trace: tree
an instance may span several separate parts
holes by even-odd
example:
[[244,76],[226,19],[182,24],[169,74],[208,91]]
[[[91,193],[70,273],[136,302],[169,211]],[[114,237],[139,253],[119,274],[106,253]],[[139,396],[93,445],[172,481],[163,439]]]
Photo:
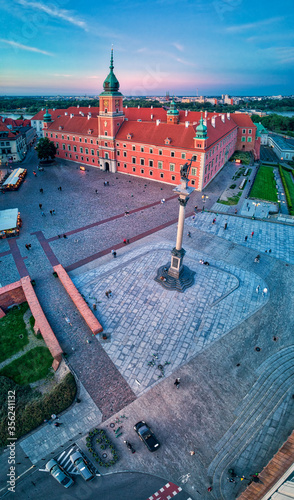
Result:
[[36,149],[38,156],[39,159],[49,160],[49,158],[54,159],[57,151],[57,149],[54,143],[47,138],[41,138],[38,143],[35,149]]

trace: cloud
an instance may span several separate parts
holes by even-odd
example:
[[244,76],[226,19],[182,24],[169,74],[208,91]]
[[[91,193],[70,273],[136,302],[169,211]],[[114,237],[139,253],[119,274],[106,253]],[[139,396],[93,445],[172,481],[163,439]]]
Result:
[[284,64],[293,63],[294,59],[294,47],[269,47],[265,49],[261,49],[261,51],[264,55],[268,56],[271,60],[271,61],[275,60],[280,64]]
[[191,66],[195,67],[196,65],[196,64],[190,61],[187,61],[181,58],[176,57],[175,60],[180,63],[187,66]]
[[271,32],[270,34],[260,35],[255,35],[247,38],[246,41],[249,42],[270,42],[284,40],[292,40],[294,37],[294,33],[273,33]]
[[55,74],[52,76],[59,77],[65,77],[65,78],[69,77],[73,77],[73,75],[69,74],[57,74],[59,73]]
[[172,45],[178,50],[182,52],[184,51],[184,46],[176,42],[174,42],[170,45]]
[[49,52],[33,47],[27,46],[10,40],[0,39],[0,42],[5,43],[17,49],[24,50],[32,52],[35,52],[50,56],[53,56],[53,54]]
[[284,18],[282,17],[273,17],[275,18],[271,18],[251,23],[243,24],[232,26],[225,28],[226,31],[232,33],[242,32],[245,31],[254,30],[270,24],[279,22],[284,20]]
[[67,10],[59,8],[53,4],[49,5],[46,5],[40,2],[35,1],[21,0],[16,0],[18,4],[19,4],[25,7],[30,7],[36,10],[42,11],[48,14],[49,16],[62,19],[86,31],[88,31],[87,27],[86,22],[79,19],[72,14]]

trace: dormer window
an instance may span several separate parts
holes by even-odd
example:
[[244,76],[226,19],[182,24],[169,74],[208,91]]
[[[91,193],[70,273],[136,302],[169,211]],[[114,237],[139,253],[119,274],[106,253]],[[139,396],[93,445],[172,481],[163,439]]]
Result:
[[88,135],[94,134],[93,133],[93,129],[89,129],[88,131]]
[[63,130],[63,126],[59,126],[59,130]]
[[171,139],[170,138],[166,138],[165,140],[165,144],[167,145],[171,144]]
[[105,115],[108,111],[107,108],[105,108]]
[[119,111],[118,107],[117,109],[116,107],[116,113],[120,112]]
[[133,135],[130,133],[127,134],[127,138],[128,140],[132,139]]

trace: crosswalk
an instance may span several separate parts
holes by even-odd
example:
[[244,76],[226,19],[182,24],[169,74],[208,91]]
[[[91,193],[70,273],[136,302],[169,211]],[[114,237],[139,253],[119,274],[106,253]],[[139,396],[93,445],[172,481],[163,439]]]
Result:
[[[79,473],[75,467],[72,463],[70,459],[70,457],[74,452],[79,451],[87,461],[88,465],[92,471],[96,476],[100,476],[100,474],[97,469],[96,469],[92,463],[89,463],[89,459],[86,457],[78,446],[78,445],[74,444],[73,446],[61,452],[56,456],[54,458],[63,469],[71,475],[79,475]],[[46,471],[46,469],[39,469],[39,471]]]

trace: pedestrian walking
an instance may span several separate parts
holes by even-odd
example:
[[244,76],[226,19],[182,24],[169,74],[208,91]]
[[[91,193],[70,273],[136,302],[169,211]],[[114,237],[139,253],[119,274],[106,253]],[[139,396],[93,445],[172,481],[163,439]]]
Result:
[[128,245],[130,242],[128,238],[126,242]]
[[115,250],[111,250],[111,251],[113,258],[116,258],[116,251]]
[[50,210],[50,214],[52,217],[53,212],[52,214],[52,210]]
[[195,212],[197,211],[198,207],[199,206],[195,206],[194,208]]
[[235,209],[234,213],[237,214],[237,209]]
[[55,427],[60,427],[58,426],[62,425],[62,423],[56,422],[54,424]]
[[43,192],[43,188],[40,188],[40,193],[43,194],[44,190]]
[[51,417],[52,420],[55,420],[57,418],[56,414],[52,414]]
[[34,176],[36,177],[37,175],[35,171],[33,171]]
[[26,249],[29,250],[30,248],[31,247],[27,244],[25,244]]
[[107,291],[106,290],[105,294],[108,299],[109,297],[109,292]]
[[98,190],[96,188],[95,193],[98,194]]
[[212,222],[212,224],[215,224],[216,220],[216,218],[214,218]]
[[41,210],[42,208],[42,204],[40,202],[39,207]]
[[265,287],[262,292],[262,296],[266,296],[268,292],[268,289]]
[[112,297],[112,291],[110,290],[108,290],[108,293],[109,297]]
[[62,187],[60,185],[58,188],[59,191],[62,191]]
[[180,383],[180,378],[176,378],[175,382],[174,383],[174,384],[178,390]]
[[65,233],[63,236],[63,238],[65,238],[66,240],[67,237]]
[[191,451],[189,452],[191,456],[194,456],[195,455],[195,451]]
[[260,287],[260,286],[259,284],[256,288],[256,293],[259,293]]
[[227,223],[225,223],[224,226],[224,230],[228,229],[227,228]]
[[192,232],[188,231],[187,236],[191,238],[191,233]]
[[52,214],[55,215],[56,215],[56,214],[55,210],[52,210]]
[[246,234],[245,239],[246,242],[248,238],[248,237]]
[[253,237],[254,233],[254,231],[251,232],[251,237]]
[[231,477],[227,477],[227,480],[232,483],[233,483],[237,482]]
[[41,215],[44,216],[45,216],[45,214],[42,210],[41,212]]
[[211,486],[207,488],[209,489],[206,491],[211,492],[212,491],[212,487]]
[[127,244],[127,240],[125,238],[123,241],[124,244]]

